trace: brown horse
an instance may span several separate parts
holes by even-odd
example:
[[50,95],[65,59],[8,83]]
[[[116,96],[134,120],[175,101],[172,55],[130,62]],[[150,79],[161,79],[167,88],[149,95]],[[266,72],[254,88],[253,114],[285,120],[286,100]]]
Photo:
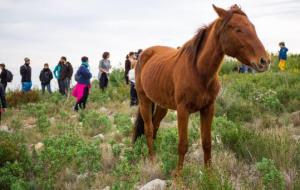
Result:
[[177,168],[177,173],[183,168],[184,157],[188,148],[188,125],[189,115],[199,111],[201,116],[201,135],[205,166],[211,163],[211,126],[214,114],[214,104],[220,88],[218,77],[218,72],[224,56],[228,55],[236,58],[243,63],[251,67],[259,72],[263,72],[267,70],[270,62],[269,56],[261,42],[258,38],[253,24],[249,20],[245,13],[236,4],[227,11],[212,5],[219,17],[212,23],[209,26],[201,28],[194,37],[177,50],[173,48],[161,46],[150,47],[143,52],[136,67],[136,87],[140,103],[133,136],[133,141],[143,134],[146,136],[150,159],[154,157],[153,146],[153,139],[155,139],[160,123],[167,113],[168,109],[177,110],[177,114],[179,137],[178,151],[179,157]]

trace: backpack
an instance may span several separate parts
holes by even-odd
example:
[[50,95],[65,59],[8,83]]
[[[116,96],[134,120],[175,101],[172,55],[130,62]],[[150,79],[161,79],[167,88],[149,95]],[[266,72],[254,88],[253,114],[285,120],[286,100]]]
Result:
[[12,82],[13,78],[13,74],[8,70],[6,70],[7,72],[7,79],[6,77],[7,81],[8,82]]
[[75,80],[77,83],[80,79],[81,75],[80,76],[79,72],[76,72],[75,76]]

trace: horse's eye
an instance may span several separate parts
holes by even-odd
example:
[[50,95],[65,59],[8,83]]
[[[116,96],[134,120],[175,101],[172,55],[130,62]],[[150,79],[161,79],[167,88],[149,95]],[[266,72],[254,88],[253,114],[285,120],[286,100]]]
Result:
[[235,32],[240,33],[242,33],[242,30],[240,28],[236,28],[235,31]]

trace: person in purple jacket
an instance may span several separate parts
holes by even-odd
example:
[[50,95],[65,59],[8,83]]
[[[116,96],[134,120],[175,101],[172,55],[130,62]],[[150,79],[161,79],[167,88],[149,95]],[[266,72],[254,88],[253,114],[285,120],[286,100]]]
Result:
[[72,95],[77,98],[77,101],[74,107],[74,111],[78,111],[80,107],[80,109],[85,109],[87,100],[89,95],[89,90],[91,87],[90,79],[92,78],[92,75],[89,69],[88,57],[85,56],[81,58],[82,63],[75,75],[75,79],[77,82],[77,83],[73,90]]

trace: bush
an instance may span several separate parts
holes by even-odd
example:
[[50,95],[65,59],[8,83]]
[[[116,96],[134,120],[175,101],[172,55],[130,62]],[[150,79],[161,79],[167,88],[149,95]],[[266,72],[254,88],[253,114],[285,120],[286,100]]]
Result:
[[274,190],[284,190],[285,188],[285,184],[283,176],[279,170],[276,167],[273,160],[263,158],[261,162],[259,162],[256,164],[256,168],[258,169],[262,176],[262,180],[265,187],[265,189]]
[[119,113],[114,115],[114,122],[117,128],[123,135],[128,136],[132,131],[132,125],[133,125],[131,121],[130,116],[125,114]]
[[24,93],[20,91],[16,91],[10,92],[8,93],[6,98],[7,100],[7,102],[10,107],[14,107],[22,105],[22,104],[35,103],[40,101],[40,95],[39,91],[35,90],[31,90],[30,92]]
[[80,113],[79,121],[81,121],[82,122],[84,127],[85,127],[88,134],[89,135],[96,135],[101,132],[104,133],[111,129],[112,125],[111,121],[109,120],[108,116],[104,115],[100,115],[98,112],[92,111],[84,111]]
[[229,175],[225,172],[223,171],[219,171],[215,169],[205,169],[188,165],[186,165],[183,169],[181,180],[182,180],[184,185],[185,186],[180,189],[189,189],[210,190],[232,190],[234,189],[231,183],[230,184],[230,179]]
[[61,173],[66,167],[72,170],[76,173],[83,173],[88,172],[89,175],[93,175],[93,172],[98,172],[101,168],[101,154],[98,142],[94,142],[90,143],[85,141],[77,136],[72,134],[65,134],[57,137],[53,137],[47,138],[44,142],[44,148],[41,153],[37,155],[37,163],[35,169],[36,175],[38,178],[38,182],[42,189],[52,189],[54,188],[59,176],[57,174]]
[[17,187],[24,187],[25,190],[29,185],[28,179],[31,169],[31,163],[26,147],[23,137],[19,134],[12,134],[5,132],[0,131],[0,179],[1,189],[13,189]]
[[155,141],[155,146],[160,158],[162,162],[162,166],[161,167],[164,174],[164,175],[169,176],[171,172],[175,169],[177,163],[178,151],[178,133],[176,128],[169,128],[167,129],[161,129]]
[[37,119],[37,127],[40,132],[46,132],[49,127],[51,126],[51,124],[47,116],[48,115],[39,115]]

